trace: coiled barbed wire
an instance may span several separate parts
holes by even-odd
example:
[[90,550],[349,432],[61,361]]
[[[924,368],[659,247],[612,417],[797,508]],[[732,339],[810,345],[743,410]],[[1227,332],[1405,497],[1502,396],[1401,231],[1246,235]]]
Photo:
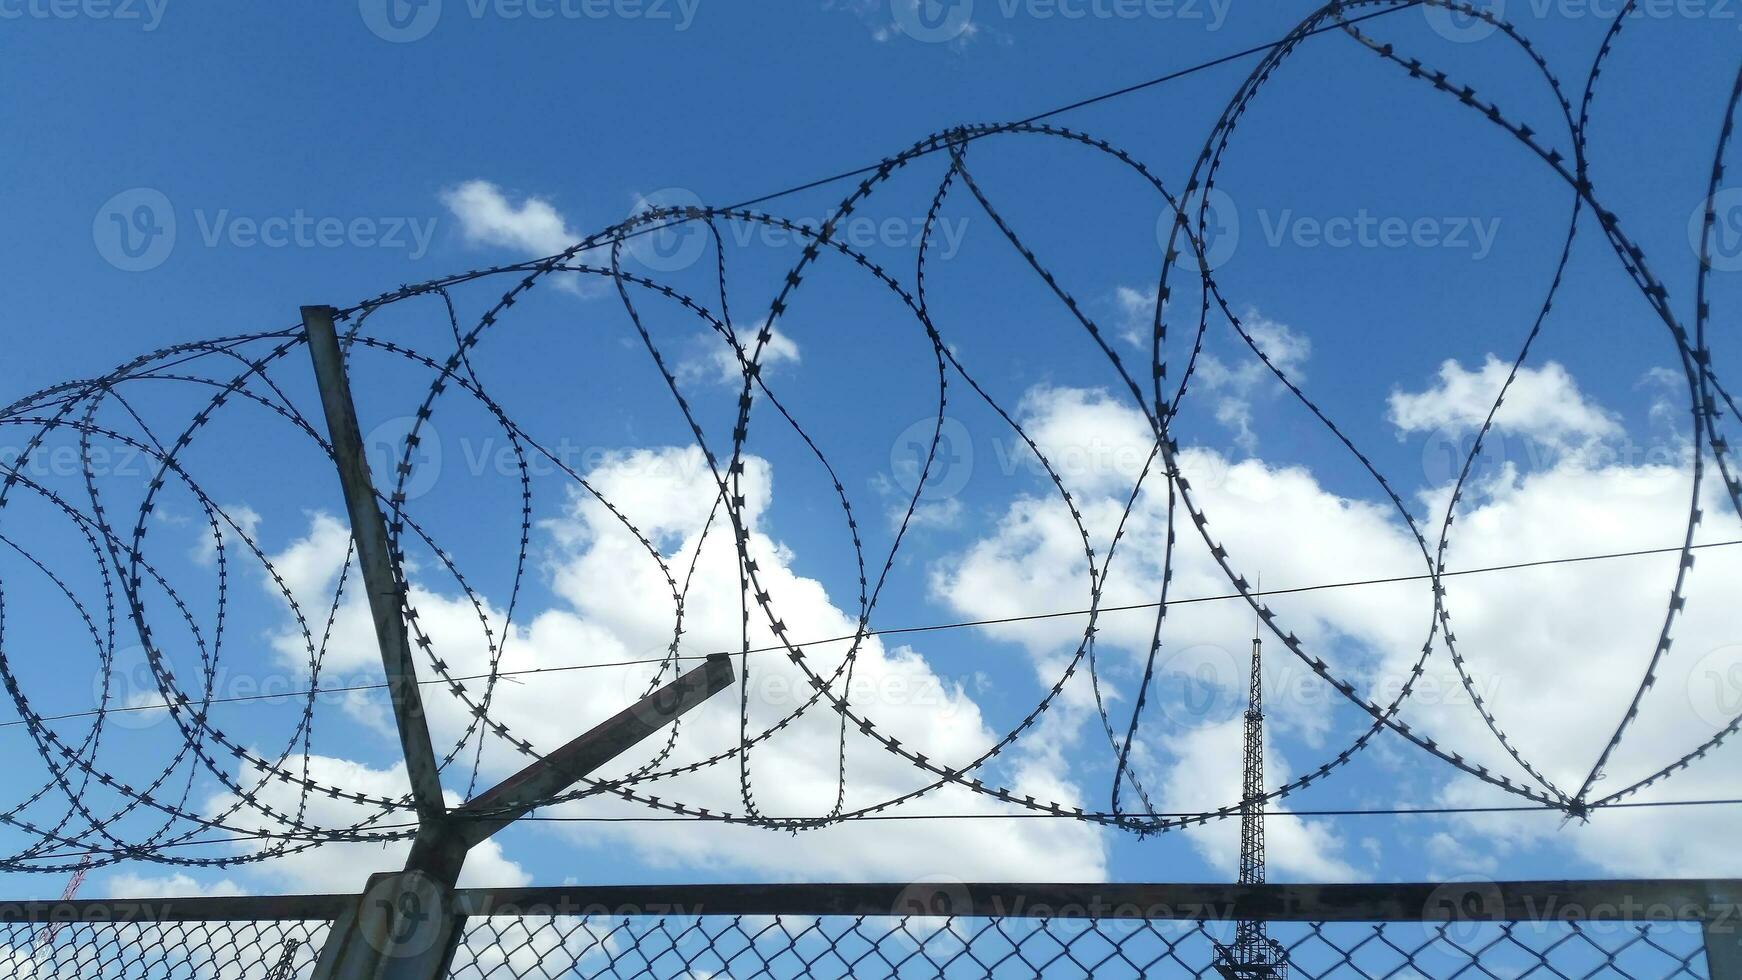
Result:
[[[427,378],[391,472],[376,473],[418,664],[467,717],[439,757],[450,782],[476,790],[488,747],[536,760],[541,751],[494,709],[533,556],[535,460],[553,465],[572,492],[599,505],[658,573],[669,603],[670,636],[645,694],[678,670],[703,543],[729,534],[736,561],[740,685],[735,739],[675,762],[687,729],[672,724],[646,759],[621,776],[583,780],[547,805],[606,797],[671,816],[798,832],[878,816],[944,789],[980,794],[1028,814],[1060,816],[1146,835],[1238,816],[1246,800],[1191,814],[1158,810],[1133,763],[1158,675],[1182,516],[1232,587],[1288,652],[1370,721],[1350,743],[1264,795],[1266,805],[1327,778],[1388,730],[1470,778],[1575,818],[1653,786],[1707,754],[1742,726],[1742,715],[1653,774],[1602,797],[1592,793],[1671,650],[1671,629],[1683,611],[1710,461],[1738,519],[1742,495],[1720,424],[1742,413],[1722,383],[1708,344],[1714,210],[1742,96],[1740,68],[1727,100],[1707,193],[1691,330],[1650,262],[1592,186],[1588,134],[1599,77],[1634,3],[1619,11],[1582,81],[1576,106],[1549,62],[1517,26],[1458,0],[1332,0],[1263,52],[1210,129],[1185,182],[1174,188],[1113,142],[1034,118],[1012,123],[965,125],[932,134],[868,169],[819,226],[748,207],[651,207],[552,256],[408,285],[339,311],[354,376],[398,366]],[[0,868],[43,872],[74,868],[71,856],[215,867],[277,859],[324,843],[409,837],[411,799],[325,781],[311,773],[317,703],[350,578],[350,551],[318,607],[306,607],[240,507],[222,505],[194,476],[213,421],[247,415],[294,433],[316,461],[333,455],[322,428],[308,417],[300,327],[179,344],[131,360],[103,376],[49,387],[0,409],[0,427],[23,435],[22,450],[0,470],[0,541],[71,615],[97,658],[96,705],[84,732],[66,736],[34,706],[10,626],[42,611],[34,600],[20,612],[0,577],[0,676],[48,777],[0,815],[31,841]],[[1567,221],[1553,275],[1456,476],[1435,533],[1423,525],[1389,477],[1248,329],[1207,258],[1209,202],[1240,123],[1308,38],[1343,36],[1510,137],[1567,187]],[[1456,513],[1501,406],[1541,338],[1587,216],[1593,217],[1624,273],[1675,344],[1688,388],[1693,428],[1689,511],[1661,627],[1629,704],[1577,789],[1557,787],[1504,730],[1474,681],[1454,632],[1445,578]],[[1071,519],[1089,592],[1083,631],[1040,700],[972,759],[939,760],[905,744],[850,695],[855,672],[940,455],[951,399],[979,403],[1022,445]],[[1268,607],[1182,469],[1177,434],[1210,331],[1220,320],[1359,465],[1415,542],[1430,591],[1431,611],[1406,681],[1389,701],[1372,700]],[[518,421],[495,395],[477,358],[540,284],[598,280],[615,296],[703,460],[713,496],[687,562],[680,565],[606,492]],[[938,218],[952,199],[982,212],[1112,370],[1154,438],[1101,551],[1059,465],[951,344],[927,296]],[[935,418],[886,551],[872,554],[851,496],[821,439],[780,396],[764,369],[778,329],[806,281],[825,262],[845,261],[903,308],[935,379]],[[1170,217],[1154,291],[1147,381],[976,176],[977,161],[1011,140],[1042,140],[1091,151],[1136,176]],[[846,650],[831,667],[814,658],[783,620],[783,596],[753,555],[746,482],[753,430],[790,432],[824,474],[851,548],[858,586]],[[437,415],[479,408],[507,441],[519,508],[508,590],[498,609],[412,506],[419,447]],[[208,713],[235,636],[238,564],[258,565],[290,619],[289,638],[308,680],[290,736],[265,748],[221,729]],[[1486,22],[1530,61],[1560,110],[1550,135],[1370,32],[1373,14],[1410,6],[1438,7]],[[1082,670],[1113,762],[1105,810],[1022,794],[994,777],[994,763],[1037,725]],[[1127,716],[1116,719],[1096,654],[1103,595],[1142,495],[1166,495],[1156,614]],[[770,816],[757,801],[755,750],[803,718],[831,715],[834,797],[816,816]],[[136,645],[178,737],[166,765],[130,784],[99,760],[116,740],[117,655]],[[1442,649],[1495,745],[1525,778],[1497,771],[1414,730],[1399,717],[1430,657]],[[911,274],[886,267],[836,233],[902,172],[938,160]],[[687,392],[678,363],[648,321],[653,307],[690,316],[729,350],[739,392],[728,419],[709,418]],[[778,229],[802,246],[752,327],[734,319],[727,299],[736,284],[723,226]],[[689,223],[704,229],[715,256],[709,302],[624,264],[624,246],[639,237]],[[415,547],[477,617],[483,675],[459,672],[453,642],[422,620],[406,554]],[[183,583],[145,542],[175,493],[192,499],[209,542],[209,581]],[[749,693],[753,636],[768,634],[811,691],[774,721],[753,721]],[[850,744],[889,753],[918,775],[919,786],[869,802],[848,802]],[[451,349],[422,348],[370,328],[374,316],[434,305]],[[737,766],[737,810],[674,797],[660,785],[728,763]],[[153,471],[137,502],[103,479],[97,457],[119,447]],[[149,424],[133,393],[169,386],[198,407],[169,425]],[[49,553],[8,531],[8,518],[37,526],[43,514],[70,529],[74,546]],[[1195,320],[1182,364],[1169,356],[1174,293],[1196,287]],[[38,476],[34,461],[70,444],[79,465],[73,490]],[[207,857],[179,852],[213,831],[251,848]],[[462,316],[455,291],[497,289],[506,286],[475,320]],[[351,822],[316,821],[310,805],[324,798],[361,808]],[[172,648],[198,657],[197,676],[179,679],[165,653]],[[79,575],[62,570],[74,555],[90,559]],[[208,778],[224,792],[199,799]],[[290,806],[271,795],[290,786]]]

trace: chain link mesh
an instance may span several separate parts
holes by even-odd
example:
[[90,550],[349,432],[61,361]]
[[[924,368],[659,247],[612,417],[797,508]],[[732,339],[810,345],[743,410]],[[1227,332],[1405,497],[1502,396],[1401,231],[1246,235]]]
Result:
[[[1027,917],[491,915],[470,918],[463,929],[450,974],[456,980],[518,980],[522,978],[757,978],[843,978],[1092,977],[1101,978],[1275,976],[1243,970],[1222,958],[1234,924],[1154,919],[1031,918]],[[1268,931],[1292,980],[1328,978],[1626,978],[1630,980],[1709,980],[1700,926],[1689,922],[1569,922],[1269,923]],[[324,920],[0,923],[0,976],[25,980],[287,980],[310,977],[330,927]]]
[[324,921],[281,920],[277,921],[168,921],[24,923],[0,923],[0,976],[15,980],[283,980],[310,976],[331,925]]
[[[472,918],[463,934],[451,974],[457,980],[507,980],[511,978],[746,978],[1071,977],[1222,977],[1229,965],[1218,959],[1218,945],[1231,939],[1233,925],[1159,920],[1092,919],[740,916],[736,917],[501,917]],[[1700,978],[1707,975],[1701,930],[1691,923],[1272,923],[1268,931],[1284,950],[1288,975],[1297,980],[1349,978]]]

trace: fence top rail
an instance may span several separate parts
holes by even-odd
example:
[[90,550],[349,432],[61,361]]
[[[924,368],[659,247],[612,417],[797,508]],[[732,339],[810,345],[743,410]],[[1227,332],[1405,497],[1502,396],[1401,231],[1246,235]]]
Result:
[[1206,883],[966,883],[951,881],[870,884],[652,885],[461,889],[458,908],[469,915],[803,915],[882,916],[933,915],[1048,918],[1133,918],[1199,921],[1252,919],[1275,921],[1675,921],[1738,922],[1742,917],[1742,879],[1664,879],[1650,880],[1461,881],[1434,883],[1370,883],[1241,885]]
[[[907,883],[639,885],[460,889],[455,909],[465,915],[701,916],[778,915],[881,917],[922,915],[1045,918],[1136,918],[1186,921],[1253,920],[1326,922],[1491,921],[1691,921],[1742,924],[1742,879],[1648,879],[1235,885],[1211,883],[964,883],[946,879]],[[359,901],[354,894],[0,902],[0,922],[102,922],[332,920]]]
[[70,900],[0,901],[0,923],[41,922],[140,923],[158,921],[247,921],[332,920],[358,900],[353,894],[309,895],[145,898],[141,899],[78,899]]

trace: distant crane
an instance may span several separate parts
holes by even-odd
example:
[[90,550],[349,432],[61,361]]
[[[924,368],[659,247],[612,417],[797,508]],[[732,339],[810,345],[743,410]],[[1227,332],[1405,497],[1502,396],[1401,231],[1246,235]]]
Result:
[[[64,890],[60,900],[63,903],[72,901],[88,873],[91,857],[88,853],[80,861]],[[37,945],[39,949],[51,947],[55,936],[64,923],[56,920],[50,922],[38,936]]]
[[67,885],[63,891],[61,898],[62,902],[72,901],[88,873],[91,857],[88,853],[80,861]]
[[[1248,706],[1244,715],[1243,786],[1241,805],[1241,847],[1238,883],[1244,885],[1265,883],[1265,850],[1263,820],[1263,714],[1261,668],[1261,624],[1256,618],[1251,656]],[[1268,938],[1265,923],[1256,919],[1237,922],[1234,944],[1230,945],[1216,944],[1218,956],[1215,968],[1226,980],[1285,980],[1287,973],[1287,956],[1280,943]]]

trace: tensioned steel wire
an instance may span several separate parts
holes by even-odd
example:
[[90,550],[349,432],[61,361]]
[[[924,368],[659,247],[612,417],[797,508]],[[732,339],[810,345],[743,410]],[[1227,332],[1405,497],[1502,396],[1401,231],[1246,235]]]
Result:
[[[1646,777],[1602,795],[1594,790],[1670,654],[1712,480],[1742,519],[1742,488],[1729,457],[1722,425],[1741,416],[1708,347],[1714,213],[1742,89],[1739,69],[1715,145],[1693,313],[1678,313],[1658,272],[1591,184],[1587,135],[1599,77],[1633,6],[1622,9],[1578,85],[1569,87],[1517,26],[1455,0],[1337,0],[1317,10],[1260,55],[1208,132],[1190,174],[1176,188],[1113,142],[1033,117],[1014,123],[963,125],[930,135],[868,169],[819,225],[744,206],[652,207],[553,256],[404,286],[339,312],[353,376],[393,367],[427,378],[392,468],[375,474],[396,555],[405,615],[428,696],[452,699],[467,721],[437,749],[448,786],[476,791],[487,750],[538,759],[541,751],[498,705],[529,579],[536,574],[534,470],[553,468],[569,492],[600,507],[657,575],[672,627],[647,693],[679,672],[704,542],[735,553],[739,687],[735,737],[680,763],[691,729],[672,724],[646,760],[624,775],[582,781],[548,805],[605,796],[667,819],[723,821],[795,832],[890,816],[906,804],[964,791],[989,797],[1017,814],[1074,819],[1146,835],[1239,815],[1242,800],[1192,814],[1159,808],[1135,771],[1159,687],[1180,534],[1199,540],[1231,588],[1287,653],[1367,720],[1356,737],[1264,795],[1266,806],[1327,778],[1388,731],[1463,774],[1537,807],[1579,817],[1657,784],[1707,754],[1742,726],[1742,714]],[[99,679],[93,711],[45,718],[20,667],[34,646],[14,639],[39,607],[14,603],[0,578],[0,676],[45,772],[0,817],[31,843],[0,861],[5,870],[64,871],[75,855],[199,866],[268,861],[327,843],[408,837],[411,799],[320,778],[310,769],[321,687],[353,575],[348,561],[313,603],[262,544],[250,514],[203,487],[197,475],[222,423],[240,418],[331,458],[319,413],[289,392],[307,390],[306,341],[299,327],[176,345],[132,360],[103,376],[49,387],[0,410],[0,423],[23,443],[0,477],[0,547],[78,626],[64,641],[94,651]],[[1256,338],[1207,259],[1211,198],[1243,117],[1273,88],[1305,41],[1340,37],[1398,70],[1398,84],[1426,86],[1509,138],[1568,192],[1559,263],[1434,523],[1424,522],[1356,440]],[[1657,640],[1641,654],[1637,689],[1579,785],[1557,785],[1503,728],[1470,672],[1444,584],[1456,518],[1502,404],[1531,356],[1562,286],[1575,243],[1594,226],[1678,353],[1692,418],[1692,492]],[[1081,632],[1037,703],[968,758],[937,759],[908,744],[850,692],[942,452],[952,405],[992,413],[1031,459],[1070,519],[1088,588]],[[1218,531],[1238,516],[1214,514],[1182,467],[1178,425],[1194,404],[1207,335],[1222,322],[1357,465],[1413,542],[1431,604],[1407,678],[1393,697],[1377,699],[1304,639],[1253,585],[1254,567]],[[574,281],[598,282],[615,300],[702,460],[712,498],[691,555],[675,557],[608,492],[507,409],[478,352],[503,344],[531,290]],[[1154,439],[1105,543],[1098,543],[1064,470],[951,341],[951,323],[930,302],[941,214],[954,203],[983,215],[1112,372],[1123,403],[1141,412]],[[902,309],[924,358],[932,425],[885,551],[867,544],[864,501],[856,503],[827,443],[764,370],[788,310],[824,266],[850,269]],[[1003,148],[1040,141],[1086,152],[1128,171],[1172,215],[1155,282],[1147,366],[1119,346],[978,175]],[[753,432],[789,433],[822,475],[857,576],[844,652],[824,660],[785,622],[792,597],[757,559],[749,502]],[[420,445],[441,416],[479,410],[506,440],[516,495],[508,590],[490,597],[415,504]],[[1484,21],[1530,61],[1560,113],[1540,130],[1426,62],[1368,34],[1377,15],[1420,3]],[[271,742],[226,731],[211,714],[244,601],[236,587],[258,570],[280,597],[308,683],[289,733]],[[1078,672],[1084,673],[1113,776],[1099,809],[1034,797],[999,778],[997,763],[1053,710]],[[1145,494],[1165,499],[1153,624],[1135,690],[1110,696],[1097,641],[1108,581],[1134,559],[1131,526]],[[1500,773],[1414,729],[1399,715],[1435,654],[1448,659],[1483,726],[1518,772]],[[778,776],[761,765],[764,746],[803,719],[828,719],[833,795],[812,816],[774,815],[756,792]],[[137,646],[180,742],[159,772],[123,780],[102,758],[123,740],[114,719],[129,709],[115,658]],[[901,173],[935,175],[911,268],[889,268],[839,232]],[[688,316],[730,352],[738,398],[724,415],[705,410],[653,316]],[[738,228],[779,230],[801,253],[750,320],[727,307],[742,275],[726,242]],[[700,227],[713,257],[707,296],[625,263],[626,245],[677,224]],[[424,618],[405,555],[429,556],[417,573],[451,585],[474,617],[485,669],[461,661],[451,638]],[[770,642],[809,691],[772,721],[754,719],[749,695]],[[896,756],[916,777],[915,787],[867,802],[849,797],[853,747]],[[172,567],[186,546],[153,545],[170,497],[192,501],[206,546],[202,581]],[[417,345],[371,327],[374,316],[411,309],[440,316],[448,339]],[[118,450],[145,462],[152,474],[137,502],[120,502],[96,460]],[[736,771],[737,805],[683,798],[681,777],[723,765]],[[193,407],[170,424],[148,421],[137,400],[169,388]],[[7,519],[62,523],[74,546],[45,552]],[[31,464],[64,444],[75,446],[76,475],[60,484]],[[312,803],[340,800],[360,816],[341,825],[315,818]],[[186,852],[215,836],[250,846],[215,857]],[[459,294],[497,297],[474,319]],[[169,650],[199,662],[191,677],[172,670]]]
[[[1087,616],[1093,611],[1087,608],[1039,612],[981,619],[876,628],[863,631],[863,636],[894,636],[1007,625]],[[1678,553],[1679,548],[1671,547],[1543,559],[1445,571],[1440,575],[1445,578]],[[387,690],[388,683],[379,681],[203,698],[180,703],[201,706],[276,701],[313,695],[334,695]],[[666,661],[664,656],[621,660],[591,661],[497,670],[495,674],[501,680],[595,670],[656,665]],[[1422,573],[1331,582],[1255,592],[1258,596],[1287,595],[1432,580],[1434,574]],[[44,722],[139,712],[163,711],[168,705],[162,702],[146,702],[96,709],[77,710],[38,716]],[[676,659],[681,662],[699,662],[717,654],[764,654],[784,651],[783,645],[765,645],[742,649],[723,649],[705,653],[681,653]],[[1179,606],[1241,599],[1239,592],[1172,599],[1169,604]],[[1157,601],[1101,606],[1100,614],[1158,609]],[[848,642],[860,637],[860,632],[805,640],[801,645],[813,647]],[[1742,546],[1742,539],[1694,544],[1694,551]],[[488,680],[490,673],[456,675],[458,681]],[[0,730],[23,728],[24,720],[0,722]],[[423,679],[419,685],[442,685],[450,681]]]

